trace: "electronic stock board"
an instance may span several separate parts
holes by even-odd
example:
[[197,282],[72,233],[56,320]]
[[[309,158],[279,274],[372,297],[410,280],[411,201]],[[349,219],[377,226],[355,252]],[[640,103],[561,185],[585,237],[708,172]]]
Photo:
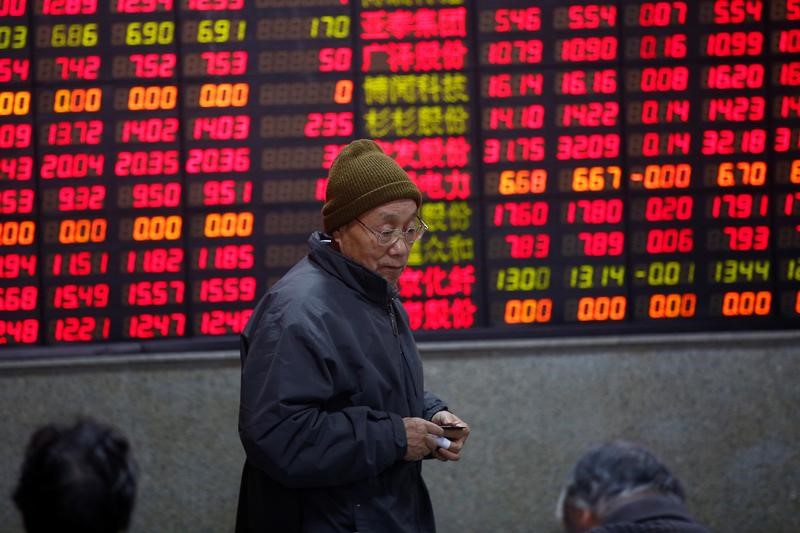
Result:
[[399,288],[413,328],[423,340],[799,327],[800,323],[800,0],[601,1],[365,0],[0,0],[0,346],[11,347],[182,339],[193,343],[237,334],[260,295],[306,252],[307,235],[319,227],[327,170],[340,148],[354,138],[373,138],[407,170],[424,194],[421,215],[431,229],[414,247]]

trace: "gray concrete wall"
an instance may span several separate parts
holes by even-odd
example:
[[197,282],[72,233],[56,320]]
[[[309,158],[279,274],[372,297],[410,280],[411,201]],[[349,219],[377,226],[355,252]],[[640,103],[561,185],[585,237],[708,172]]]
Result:
[[[472,425],[473,432],[461,463],[426,462],[425,475],[434,500],[440,532],[558,532],[553,513],[560,486],[570,466],[588,446],[617,437],[638,441],[654,450],[687,485],[690,511],[718,532],[775,533],[800,531],[800,332],[544,340],[519,342],[422,345],[427,387],[448,400],[452,409]],[[61,361],[0,362],[0,531],[18,533],[22,527],[10,499],[26,440],[35,427],[49,421],[69,421],[79,413],[112,422],[131,438],[141,469],[139,497],[132,528],[133,532],[231,532],[243,456],[236,432],[239,381],[237,354],[231,353],[165,354],[145,360],[117,357]]]

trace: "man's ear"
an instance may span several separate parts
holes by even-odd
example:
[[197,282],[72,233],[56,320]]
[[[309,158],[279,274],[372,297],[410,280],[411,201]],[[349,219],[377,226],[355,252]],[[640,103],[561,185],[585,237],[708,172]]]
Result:
[[582,533],[590,530],[595,527],[601,525],[600,522],[591,510],[568,505],[564,508],[564,517],[565,527],[568,533]]
[[582,528],[581,532],[582,531],[587,531],[600,525],[600,522],[592,511],[585,509],[580,509],[580,515],[578,519],[579,523]]
[[341,248],[341,239],[342,237],[341,228],[339,228],[331,232],[332,243],[337,250]]

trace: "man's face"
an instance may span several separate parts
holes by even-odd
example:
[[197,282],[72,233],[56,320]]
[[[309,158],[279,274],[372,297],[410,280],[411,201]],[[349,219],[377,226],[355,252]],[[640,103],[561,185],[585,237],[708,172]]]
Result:
[[[391,284],[396,284],[407,263],[412,245],[408,244],[401,238],[389,246],[381,246],[372,232],[355,220],[333,232],[333,236],[342,254],[375,272],[384,278]],[[417,205],[412,199],[401,199],[377,207],[360,215],[358,219],[367,227],[379,232],[405,228],[416,220]]]

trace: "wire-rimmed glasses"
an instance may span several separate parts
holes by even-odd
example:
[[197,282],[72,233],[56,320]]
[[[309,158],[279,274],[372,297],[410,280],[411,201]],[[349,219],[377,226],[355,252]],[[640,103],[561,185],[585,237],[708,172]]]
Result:
[[378,245],[386,247],[391,246],[401,238],[410,246],[415,242],[421,238],[428,229],[427,224],[417,215],[416,220],[403,229],[395,229],[383,231],[379,231],[372,228],[363,223],[359,218],[355,219],[359,224],[373,234],[376,238]]

